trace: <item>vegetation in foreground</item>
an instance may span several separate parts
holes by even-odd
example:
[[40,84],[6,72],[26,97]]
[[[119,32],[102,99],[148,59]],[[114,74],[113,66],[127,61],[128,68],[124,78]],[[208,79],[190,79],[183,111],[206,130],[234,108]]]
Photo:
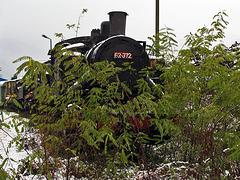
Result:
[[[64,62],[65,71],[64,78],[60,81],[55,81],[50,86],[47,82],[47,75],[54,77],[56,71],[64,71],[57,66],[51,69],[48,65],[35,61],[30,57],[22,57],[16,61],[27,60],[18,69],[17,75],[22,71],[26,71],[23,81],[30,88],[34,89],[36,103],[32,108],[32,116],[29,121],[28,126],[36,128],[39,134],[34,141],[25,140],[32,152],[24,161],[18,172],[6,172],[3,167],[8,159],[3,161],[1,168],[1,173],[10,178],[30,174],[44,177],[48,179],[55,179],[61,177],[67,179],[74,178],[78,179],[85,178],[102,179],[106,178],[151,179],[165,178],[192,179],[233,179],[240,176],[239,172],[239,106],[240,102],[239,59],[238,43],[229,48],[222,44],[225,29],[228,23],[224,18],[228,15],[224,12],[219,12],[214,18],[210,28],[205,26],[197,31],[186,36],[185,46],[180,50],[176,52],[177,45],[173,31],[169,28],[162,29],[157,37],[150,38],[153,43],[149,48],[150,52],[158,55],[158,61],[165,61],[165,66],[158,62],[156,69],[163,72],[159,78],[164,82],[150,88],[143,78],[155,72],[155,69],[145,69],[142,73],[143,79],[138,80],[138,93],[131,99],[132,92],[123,82],[115,81],[109,81],[111,77],[117,77],[117,72],[122,71],[107,62],[91,64],[85,63],[84,57],[76,57],[69,61]],[[143,119],[151,115],[151,123],[159,133],[152,137],[144,132],[132,130],[132,124],[128,122],[130,118],[139,117]],[[82,92],[80,85],[82,81],[86,81],[95,86],[88,92]],[[58,55],[60,63],[70,56],[72,52],[60,50]],[[147,145],[148,140],[155,138],[156,146]],[[112,128],[114,124],[121,124],[121,129],[117,131]],[[166,135],[171,136],[170,140],[164,141]],[[29,143],[38,141],[38,145]],[[100,121],[102,128],[97,128]],[[41,81],[37,81],[41,73]],[[1,127],[7,125],[2,122]],[[19,139],[13,139],[16,143]],[[135,170],[129,170],[132,166]]]

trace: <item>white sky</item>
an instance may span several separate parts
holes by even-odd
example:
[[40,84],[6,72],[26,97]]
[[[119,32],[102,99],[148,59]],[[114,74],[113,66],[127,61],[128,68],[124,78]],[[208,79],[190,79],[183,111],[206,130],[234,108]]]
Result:
[[[79,36],[85,36],[90,35],[91,30],[95,28],[99,28],[102,21],[108,20],[107,12],[114,11],[124,11],[128,13],[126,31],[126,35],[137,40],[146,40],[155,33],[155,0],[0,0],[0,67],[2,67],[2,77],[9,79],[14,73],[17,65],[12,64],[12,61],[25,55],[33,57],[33,59],[43,61],[48,60],[47,53],[49,49],[49,40],[42,38],[41,35],[44,34],[52,38],[53,44],[57,43],[60,39],[53,36],[57,32],[62,32],[67,39],[75,36],[74,31],[67,29],[66,24],[76,24],[83,7],[89,10],[81,19],[81,27],[79,31]],[[212,21],[212,17],[220,11],[225,10],[229,16],[226,20],[230,23],[226,32],[226,44],[230,45],[236,41],[240,41],[240,22],[239,24],[240,14],[239,10],[240,4],[240,0],[160,0],[160,27],[166,26],[174,29],[178,41],[183,41],[184,36],[195,31],[205,25],[209,26]]]

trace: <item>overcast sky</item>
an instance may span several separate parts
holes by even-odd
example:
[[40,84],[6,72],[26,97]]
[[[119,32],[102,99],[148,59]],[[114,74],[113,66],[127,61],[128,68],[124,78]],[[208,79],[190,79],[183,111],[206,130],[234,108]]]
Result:
[[[146,40],[155,33],[155,0],[0,0],[0,67],[2,67],[2,77],[9,79],[14,73],[17,65],[12,64],[12,61],[23,56],[31,56],[34,60],[44,61],[49,58],[47,54],[49,47],[49,40],[42,38],[42,33],[53,39],[53,45],[61,39],[54,37],[54,33],[63,33],[66,38],[70,38],[75,36],[74,31],[67,29],[66,24],[76,24],[79,16],[84,7],[89,11],[81,17],[81,27],[79,31],[79,36],[85,36],[90,35],[91,30],[99,27],[102,21],[108,20],[108,12],[113,11],[124,11],[128,13],[126,31],[126,35],[137,40]],[[230,45],[236,41],[240,41],[240,30],[239,15],[240,0],[160,0],[160,27],[166,26],[174,29],[178,41],[183,41],[184,36],[192,32],[194,33],[199,28],[205,25],[209,26],[212,21],[212,17],[220,11],[225,10],[229,16],[226,20],[230,23],[226,32],[226,44]]]

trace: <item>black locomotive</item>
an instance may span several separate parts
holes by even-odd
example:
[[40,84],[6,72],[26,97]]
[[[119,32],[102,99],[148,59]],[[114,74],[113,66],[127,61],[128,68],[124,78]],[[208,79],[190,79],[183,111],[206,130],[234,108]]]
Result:
[[[77,37],[65,40],[62,41],[56,44],[54,49],[49,51],[51,56],[50,62],[53,67],[58,62],[58,58],[56,55],[56,47],[59,46],[63,49],[72,51],[77,52],[81,55],[85,56],[86,63],[92,64],[106,60],[110,62],[114,62],[115,66],[124,69],[128,63],[134,71],[127,70],[118,72],[118,77],[120,81],[125,83],[129,88],[132,92],[131,97],[139,90],[136,88],[137,80],[143,77],[139,73],[142,69],[150,67],[150,60],[146,51],[146,41],[137,41],[132,38],[125,36],[126,21],[127,13],[119,11],[114,11],[109,13],[109,21],[105,21],[101,23],[100,29],[93,29],[91,32],[91,36],[87,36]],[[133,117],[135,118],[130,118],[131,123],[141,129],[148,129],[149,124],[148,119],[141,120],[141,118]],[[90,89],[95,86],[89,87],[91,83],[87,82],[88,83],[82,82],[80,87],[83,89]],[[151,87],[155,83],[149,78],[145,76],[145,78]],[[58,78],[64,78],[64,75],[58,72]],[[64,69],[64,65],[59,63],[60,69]],[[71,60],[71,57],[65,61]]]
[[[134,68],[136,72],[138,72],[144,68],[150,66],[150,61],[148,56],[146,52],[146,41],[137,41],[129,37],[125,36],[126,18],[128,14],[125,12],[115,11],[109,13],[109,21],[105,21],[101,23],[101,29],[93,29],[91,32],[91,36],[85,36],[73,38],[61,41],[55,45],[55,47],[60,45],[66,49],[79,53],[86,56],[88,63],[93,63],[102,61],[107,60],[110,62],[114,62],[116,67],[124,68],[126,63],[130,63],[133,70]],[[138,73],[131,73],[129,71],[125,71],[118,74],[119,80],[122,82],[127,82],[127,85],[131,88],[133,88],[139,78]],[[51,59],[51,64],[54,65],[58,59],[54,55],[54,51],[50,51]]]

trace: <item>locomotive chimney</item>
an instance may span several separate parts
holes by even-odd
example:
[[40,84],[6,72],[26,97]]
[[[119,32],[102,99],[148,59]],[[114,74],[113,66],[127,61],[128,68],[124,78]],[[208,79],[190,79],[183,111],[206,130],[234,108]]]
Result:
[[101,23],[101,28],[100,32],[102,36],[107,37],[109,37],[110,31],[109,33],[110,29],[110,25],[109,21],[105,21]]
[[110,36],[119,35],[125,35],[126,21],[126,16],[129,15],[125,12],[118,11],[115,11],[107,13],[109,14],[110,24]]

